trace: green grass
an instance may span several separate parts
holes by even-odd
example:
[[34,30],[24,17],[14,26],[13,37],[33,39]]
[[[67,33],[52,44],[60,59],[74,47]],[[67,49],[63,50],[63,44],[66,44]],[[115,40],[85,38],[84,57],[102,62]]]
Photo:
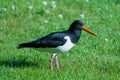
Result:
[[[51,8],[51,1],[47,0],[48,4],[47,6],[43,6],[42,1],[43,0],[0,0],[0,80],[120,80],[120,1],[118,0],[89,0],[89,2],[86,2],[86,0],[56,0],[56,8],[54,9]],[[77,19],[79,19],[83,21],[86,27],[90,29],[97,34],[97,37],[92,36],[87,33],[83,31],[82,32],[81,38],[76,46],[70,50],[70,51],[65,54],[61,54],[58,56],[61,70],[59,71],[54,68],[53,72],[50,72],[49,67],[49,62],[50,54],[37,51],[33,49],[24,49],[20,50],[16,49],[17,45],[20,43],[36,39],[45,35],[52,32],[66,30],[72,22]],[[33,9],[31,11],[28,7],[29,5],[33,5]],[[57,14],[62,14],[64,18],[59,18]],[[85,17],[83,18],[80,17],[80,14],[84,14]],[[10,9],[13,4],[14,6],[14,10]],[[46,13],[45,10],[49,10],[50,13]],[[45,20],[48,20],[48,23],[45,23]],[[3,10],[6,8],[6,11]]]

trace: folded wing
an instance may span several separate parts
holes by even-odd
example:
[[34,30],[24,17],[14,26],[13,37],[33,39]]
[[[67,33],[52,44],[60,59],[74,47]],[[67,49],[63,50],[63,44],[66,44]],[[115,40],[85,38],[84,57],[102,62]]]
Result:
[[50,34],[46,36],[33,41],[28,42],[20,44],[18,46],[19,50],[21,48],[53,48],[63,45],[66,41],[66,39],[64,39],[65,34],[63,33],[54,33]]

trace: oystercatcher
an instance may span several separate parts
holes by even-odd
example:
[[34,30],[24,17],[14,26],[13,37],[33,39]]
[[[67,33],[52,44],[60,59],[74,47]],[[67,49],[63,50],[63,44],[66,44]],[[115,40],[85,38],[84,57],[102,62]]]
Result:
[[54,32],[43,37],[36,40],[24,43],[18,45],[18,49],[25,48],[39,48],[41,52],[47,52],[52,53],[51,57],[50,58],[50,70],[53,70],[53,66],[52,65],[53,59],[55,59],[55,61],[57,69],[59,69],[58,59],[57,57],[57,53],[62,52],[66,52],[70,50],[78,41],[80,39],[81,31],[82,30],[83,30],[95,36],[97,35],[95,34],[84,26],[82,22],[80,20],[76,20],[70,25],[69,29],[61,32]]

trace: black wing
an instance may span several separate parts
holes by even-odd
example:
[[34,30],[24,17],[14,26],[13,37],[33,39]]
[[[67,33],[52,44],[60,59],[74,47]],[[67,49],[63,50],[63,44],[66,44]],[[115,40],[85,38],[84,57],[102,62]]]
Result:
[[24,43],[18,45],[18,48],[33,47],[31,48],[47,48],[52,47],[53,48],[64,44],[66,41],[64,38],[64,36],[67,34],[63,33],[52,33],[46,36],[33,41]]

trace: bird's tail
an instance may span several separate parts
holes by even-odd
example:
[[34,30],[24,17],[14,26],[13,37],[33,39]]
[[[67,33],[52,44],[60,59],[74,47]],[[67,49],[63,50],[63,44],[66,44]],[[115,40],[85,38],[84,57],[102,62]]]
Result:
[[19,49],[24,48],[34,47],[35,46],[35,42],[33,41],[31,42],[23,43],[19,44],[17,48]]
[[28,46],[28,43],[21,43],[23,44],[19,44],[17,48],[19,49],[24,48]]

